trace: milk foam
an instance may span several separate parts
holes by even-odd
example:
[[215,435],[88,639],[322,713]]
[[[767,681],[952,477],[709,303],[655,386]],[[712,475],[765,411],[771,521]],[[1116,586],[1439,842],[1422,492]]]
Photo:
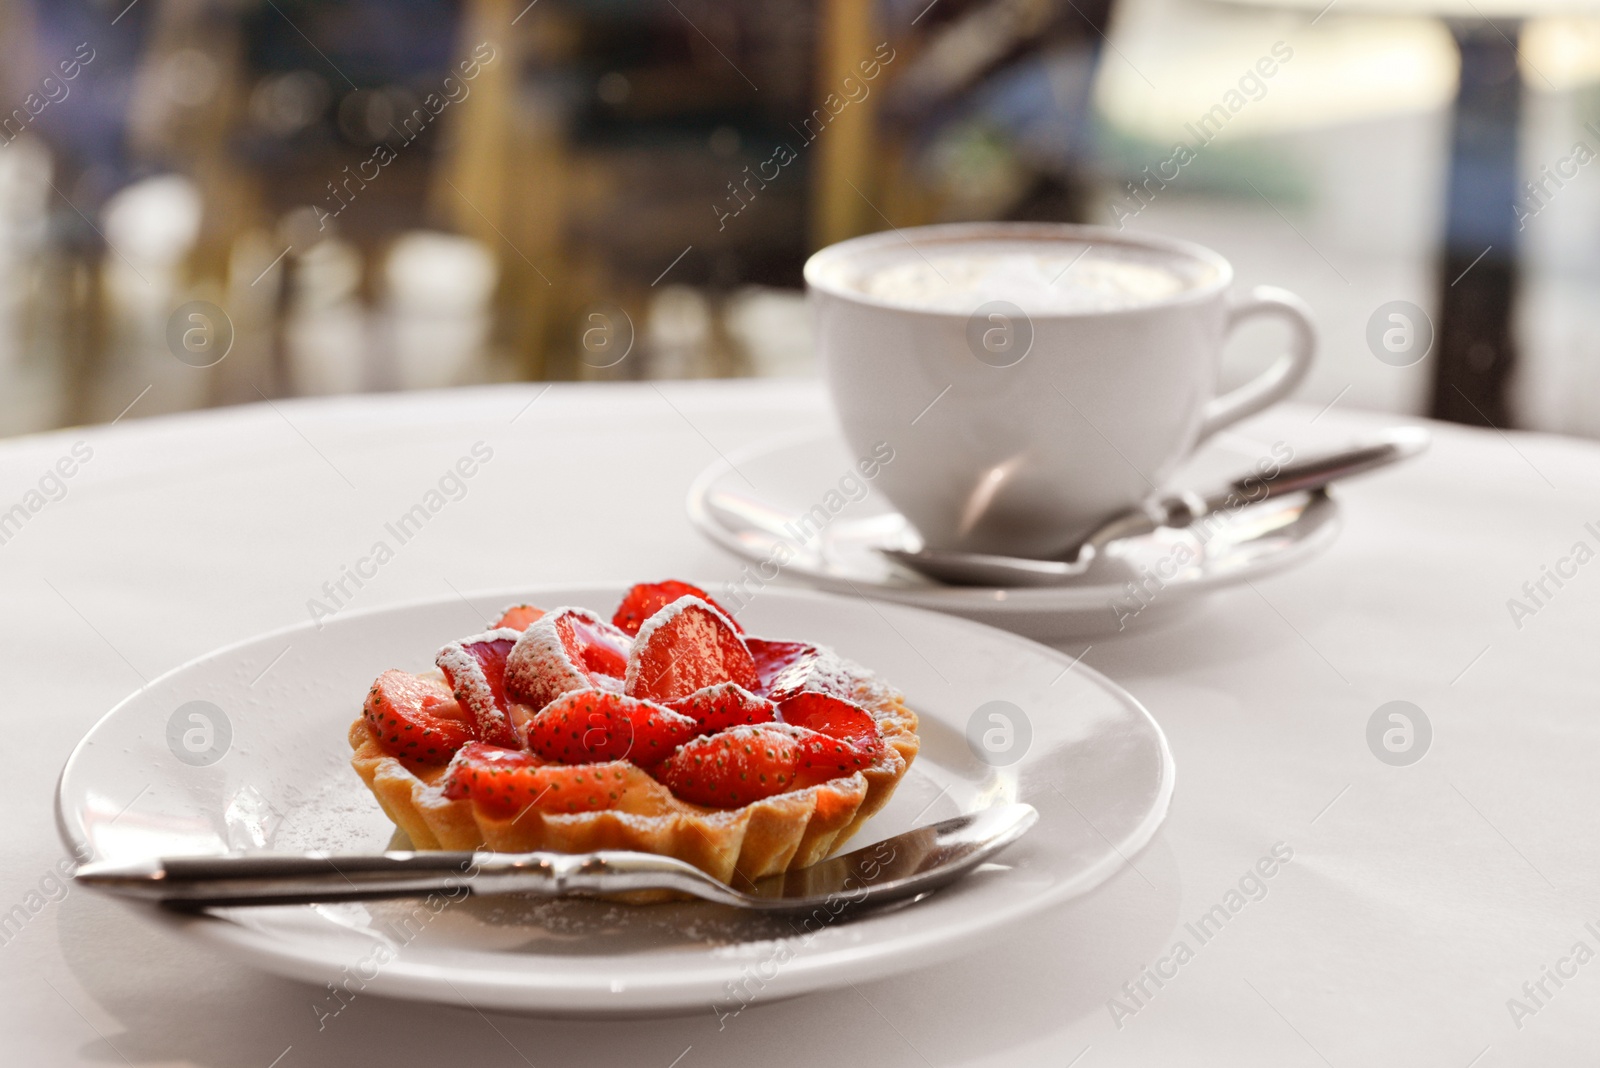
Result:
[[1112,311],[1159,303],[1203,283],[1212,272],[1208,266],[1173,255],[1123,247],[1105,247],[1055,241],[1019,241],[905,247],[843,265],[847,273],[841,281],[866,295],[913,309],[969,311],[988,301],[1006,300],[1031,313],[1054,313]]

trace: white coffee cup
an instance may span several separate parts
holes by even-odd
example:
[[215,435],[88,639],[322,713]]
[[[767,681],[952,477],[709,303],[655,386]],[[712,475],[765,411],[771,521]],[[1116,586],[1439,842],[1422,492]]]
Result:
[[[1058,555],[1109,516],[1151,497],[1197,444],[1224,427],[1285,398],[1306,375],[1315,352],[1311,311],[1295,294],[1260,286],[1242,298],[1228,295],[1233,269],[1221,255],[1189,242],[1094,227],[1036,223],[981,223],[932,226],[873,234],[832,245],[811,256],[805,267],[816,340],[839,421],[851,447],[863,456],[885,441],[895,450],[875,483],[915,526],[928,546],[1041,557]],[[1292,329],[1288,351],[1252,381],[1222,396],[1216,394],[1224,341],[1238,323],[1257,316],[1281,317]]]

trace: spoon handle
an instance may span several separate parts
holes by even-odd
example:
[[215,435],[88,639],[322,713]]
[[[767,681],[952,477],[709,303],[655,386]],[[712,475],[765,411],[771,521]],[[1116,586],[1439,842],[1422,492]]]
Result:
[[1250,500],[1320,488],[1333,481],[1358,474],[1412,457],[1426,448],[1429,438],[1427,432],[1417,428],[1397,428],[1360,444],[1282,465],[1271,475],[1248,475],[1233,482],[1228,490],[1247,495]]
[[1429,435],[1420,428],[1394,428],[1359,444],[1283,464],[1271,473],[1250,473],[1206,495],[1187,492],[1152,501],[1148,505],[1106,525],[1090,539],[1097,544],[1166,527],[1181,528],[1220,508],[1259,503],[1271,497],[1321,489],[1331,482],[1404,460],[1421,452],[1428,445]]

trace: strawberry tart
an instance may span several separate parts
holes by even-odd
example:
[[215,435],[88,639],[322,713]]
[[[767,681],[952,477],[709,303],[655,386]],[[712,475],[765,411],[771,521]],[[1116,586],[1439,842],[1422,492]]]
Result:
[[863,668],[818,645],[751,637],[700,588],[668,580],[632,587],[609,622],[585,608],[512,606],[489,630],[448,643],[437,655],[435,672],[386,671],[374,682],[349,733],[353,766],[392,820],[419,849],[588,852],[607,848],[676,856],[723,881],[748,880],[814,864],[840,845],[886,803],[918,752],[917,719],[900,694]]

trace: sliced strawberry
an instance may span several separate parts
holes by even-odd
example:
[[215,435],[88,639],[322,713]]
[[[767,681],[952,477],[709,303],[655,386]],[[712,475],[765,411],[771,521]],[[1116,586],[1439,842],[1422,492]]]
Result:
[[778,706],[782,722],[802,727],[852,744],[870,756],[880,753],[884,744],[881,730],[869,712],[857,705],[829,694],[813,692],[804,692],[781,701]]
[[475,738],[495,745],[516,746],[518,741],[508,713],[505,680],[507,658],[520,636],[515,630],[503,629],[481,633],[446,645],[437,653],[436,662],[473,725]]
[[603,680],[608,677],[620,680],[626,672],[632,642],[629,637],[588,610],[577,608],[556,608],[544,614],[521,635],[507,660],[506,686],[511,697],[538,710],[566,691],[609,686]]
[[745,639],[759,673],[759,683],[756,691],[779,703],[796,694],[808,691],[826,693],[847,699],[853,695],[855,686],[852,674],[840,657],[830,649],[801,642],[774,641],[752,637]]
[[740,726],[684,743],[660,765],[655,775],[681,799],[706,806],[732,808],[794,789],[801,758],[800,745],[791,734],[776,726]]
[[443,795],[452,800],[470,799],[503,816],[515,816],[532,807],[551,813],[569,813],[615,808],[628,784],[631,766],[623,761],[577,766],[550,764],[528,752],[472,742],[461,747],[444,778]]
[[774,722],[776,707],[772,702],[753,694],[736,684],[729,682],[700,689],[667,703],[667,707],[695,719],[700,733],[714,733],[732,726]]
[[632,643],[629,637],[610,624],[587,612],[570,611],[560,615],[555,625],[571,655],[591,672],[621,678],[625,675]]
[[519,631],[524,631],[533,623],[545,614],[543,610],[528,604],[520,604],[507,607],[503,612],[499,620],[493,624],[493,629],[507,628]]
[[460,706],[443,684],[392,668],[384,673],[373,683],[363,707],[363,717],[378,743],[387,753],[426,764],[444,765],[471,737]]
[[759,692],[766,693],[771,692],[774,682],[782,672],[806,656],[815,654],[816,647],[802,642],[771,640],[754,637],[745,637],[746,644],[751,653],[758,672]]
[[804,728],[794,728],[799,749],[799,765],[797,771],[797,786],[808,786],[845,776],[870,767],[874,762],[874,755],[851,741]]
[[542,757],[568,764],[587,764],[626,759],[642,767],[651,767],[667,757],[676,747],[698,734],[694,719],[649,701],[599,690],[567,691],[542,709],[527,725],[528,748]]
[[627,667],[625,693],[664,702],[688,695],[701,688],[730,681],[752,691],[758,684],[754,663],[739,634],[723,614],[700,599],[691,596],[678,599],[649,618],[636,637]]
[[732,615],[700,588],[677,580],[665,580],[658,583],[641,583],[632,587],[622,601],[612,619],[613,624],[630,635],[637,635],[644,622],[664,607],[685,596],[695,597],[714,607],[726,617],[736,631],[742,633],[742,629]]

